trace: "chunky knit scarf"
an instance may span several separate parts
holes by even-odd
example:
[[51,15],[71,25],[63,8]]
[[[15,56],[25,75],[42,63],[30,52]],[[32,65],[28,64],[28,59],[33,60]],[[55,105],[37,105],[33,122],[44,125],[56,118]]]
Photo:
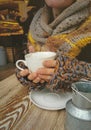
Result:
[[48,37],[54,35],[56,35],[60,33],[61,34],[69,33],[78,28],[81,23],[90,15],[90,9],[91,7],[89,3],[90,3],[90,0],[77,0],[77,1],[72,4],[72,5],[67,8],[62,12],[61,13],[57,18],[51,21],[50,22],[51,18],[52,14],[51,15],[51,10],[50,8],[46,6],[42,8],[38,11],[34,17],[30,27],[29,31],[31,35],[33,36],[29,35],[30,43],[31,41],[31,37],[36,41],[40,43],[45,43]]

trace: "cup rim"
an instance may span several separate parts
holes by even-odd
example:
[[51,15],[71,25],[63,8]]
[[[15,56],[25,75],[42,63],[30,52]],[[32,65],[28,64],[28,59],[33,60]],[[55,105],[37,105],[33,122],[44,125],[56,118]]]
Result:
[[[32,52],[32,53],[29,53],[25,55],[25,58],[26,58],[32,55],[33,54],[37,56],[40,54],[40,55],[43,54],[44,55],[44,54],[48,54],[48,53],[53,55],[50,55],[47,57],[48,58],[48,57],[53,57],[56,56],[56,52],[46,51],[46,52],[44,51],[44,52]],[[37,54],[37,55],[36,54]]]

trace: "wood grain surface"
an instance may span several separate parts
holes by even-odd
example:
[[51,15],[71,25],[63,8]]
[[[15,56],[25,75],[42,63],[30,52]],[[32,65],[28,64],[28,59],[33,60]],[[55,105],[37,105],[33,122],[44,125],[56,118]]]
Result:
[[6,79],[0,82],[0,130],[64,130],[65,116],[65,110],[51,111],[45,110],[37,107],[33,104],[31,102],[29,97],[29,93],[27,88],[22,86],[16,78],[16,77],[14,74]]

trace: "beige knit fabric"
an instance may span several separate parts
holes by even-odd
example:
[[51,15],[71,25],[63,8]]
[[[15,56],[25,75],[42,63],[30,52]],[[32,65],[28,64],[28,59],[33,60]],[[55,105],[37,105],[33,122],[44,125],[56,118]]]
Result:
[[38,11],[34,17],[30,27],[29,32],[31,33],[34,40],[40,43],[45,43],[48,37],[54,35],[61,33],[59,34],[69,33],[78,28],[81,23],[89,17],[90,13],[91,5],[90,7],[90,2],[91,0],[78,0],[75,2],[70,6],[63,11],[55,20],[50,23],[48,23],[48,22],[50,18],[50,8],[46,7],[46,6],[42,8]]

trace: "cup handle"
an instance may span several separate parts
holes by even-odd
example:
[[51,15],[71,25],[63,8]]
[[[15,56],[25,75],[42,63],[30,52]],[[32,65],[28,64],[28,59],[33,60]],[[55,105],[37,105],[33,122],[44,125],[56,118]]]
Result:
[[19,66],[19,62],[23,62],[25,65],[26,67],[27,65],[27,64],[25,60],[17,60],[16,63],[16,67],[20,70],[25,70]]

